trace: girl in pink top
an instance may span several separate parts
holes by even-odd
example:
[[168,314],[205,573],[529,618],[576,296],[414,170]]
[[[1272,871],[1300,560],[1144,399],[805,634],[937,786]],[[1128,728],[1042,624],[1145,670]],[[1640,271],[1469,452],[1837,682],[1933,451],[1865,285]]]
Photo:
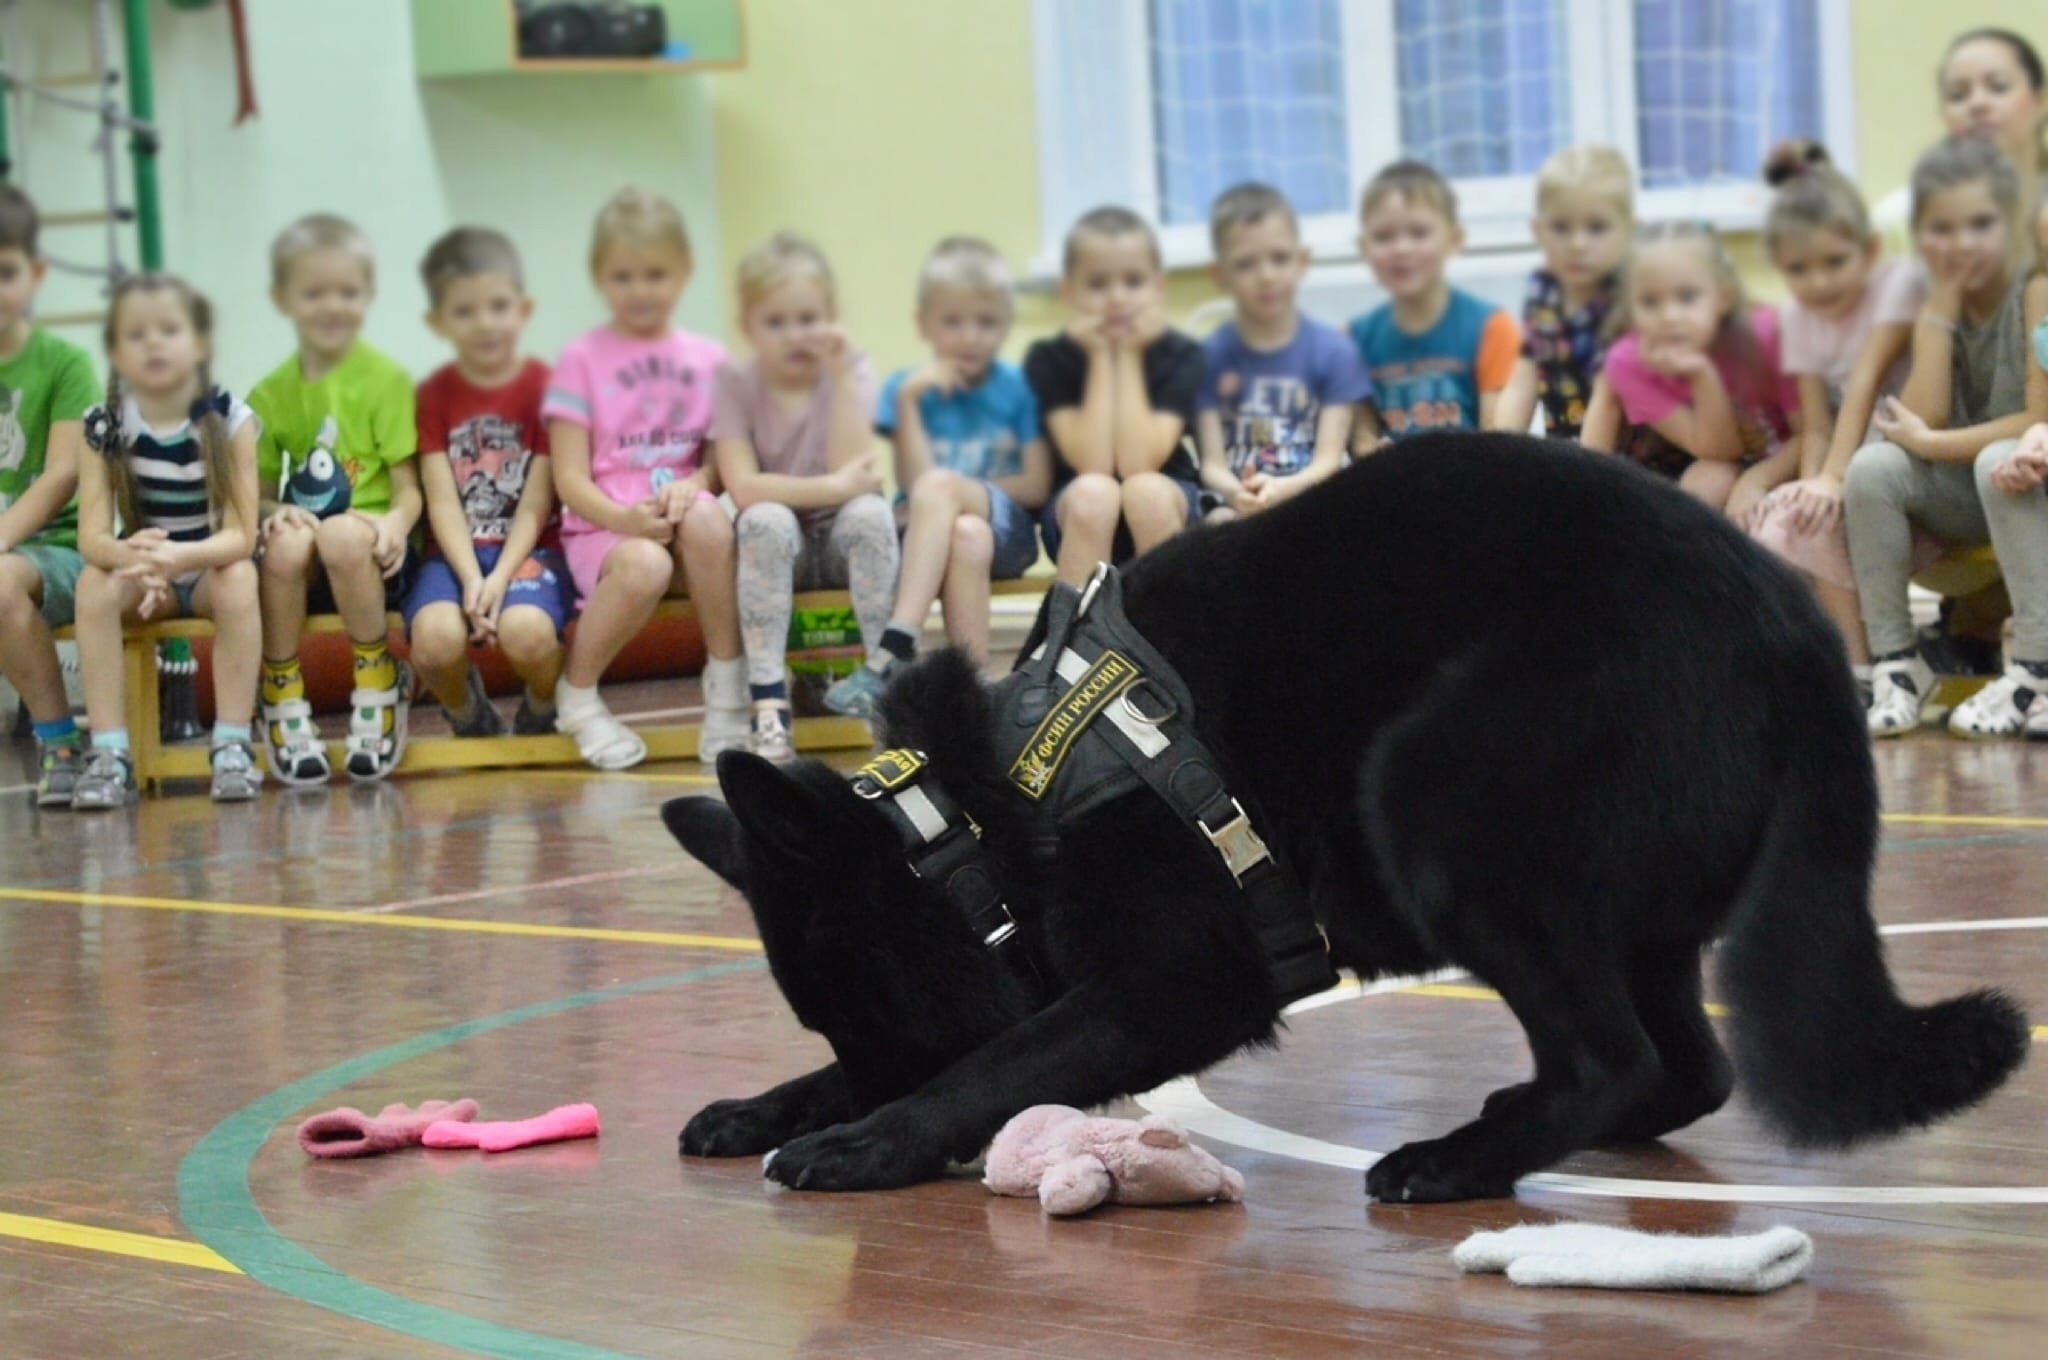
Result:
[[718,343],[675,328],[670,320],[693,268],[683,218],[672,203],[631,187],[616,195],[598,217],[591,255],[592,275],[611,312],[611,322],[571,342],[558,360],[545,404],[557,491],[563,504],[562,546],[584,609],[559,688],[558,727],[573,736],[585,761],[602,770],[626,769],[646,758],[646,743],[611,715],[595,689],[603,672],[647,621],[662,598],[687,586],[707,642],[700,760],[747,740],[748,712],[734,588],[735,537],[707,446],[713,379],[725,356]]
[[894,606],[900,552],[893,513],[882,495],[882,474],[872,426],[876,392],[867,363],[837,323],[832,275],[815,245],[783,232],[748,254],[738,269],[741,324],[756,357],[719,372],[712,423],[718,466],[738,507],[738,585],[749,688],[754,707],[750,749],[767,760],[786,761],[794,754],[785,656],[796,589],[848,588],[866,651],[874,657]]
[[1904,261],[1881,259],[1882,248],[1860,194],[1814,142],[1781,144],[1765,167],[1765,177],[1777,190],[1767,215],[1763,243],[1792,295],[1781,306],[1785,370],[1797,385],[1804,434],[1797,478],[1770,492],[1749,515],[1745,528],[1807,579],[1843,636],[1853,666],[1867,689],[1869,660],[1841,508],[1843,480],[1850,459],[1864,443],[1878,398],[1898,392],[1906,377],[1909,339],[1926,290],[1924,274]]
[[1797,451],[1790,443],[1798,410],[1798,392],[1780,370],[1777,317],[1770,309],[1747,307],[1735,268],[1711,228],[1695,223],[1662,223],[1643,229],[1627,264],[1614,323],[1626,333],[1614,344],[1598,382],[1581,437],[1587,448],[1628,454],[1716,509],[1748,506],[1792,472]]

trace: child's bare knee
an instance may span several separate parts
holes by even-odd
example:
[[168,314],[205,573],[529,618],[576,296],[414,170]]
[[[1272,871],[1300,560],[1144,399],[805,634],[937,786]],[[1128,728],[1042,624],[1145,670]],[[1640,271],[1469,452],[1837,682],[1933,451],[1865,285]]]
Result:
[[[39,611],[34,595],[34,585],[39,578],[22,559],[0,555],[0,630],[10,634],[27,627]],[[20,570],[16,568],[16,562],[21,562]]]
[[1115,479],[1101,474],[1083,474],[1072,481],[1062,496],[1057,514],[1062,527],[1068,533],[1083,532],[1104,533],[1113,531],[1123,509],[1122,488]]
[[560,649],[552,618],[543,610],[529,606],[516,606],[501,613],[498,626],[498,644],[508,659],[517,669],[528,669],[546,660]]
[[263,577],[281,581],[301,580],[309,573],[316,546],[314,530],[293,526],[276,531],[265,543],[260,567]]
[[349,515],[337,515],[321,522],[316,532],[319,558],[332,571],[350,571],[371,563],[375,540],[374,530],[360,519]]
[[258,570],[254,560],[243,558],[211,569],[209,592],[217,611],[224,605],[238,610],[255,608],[258,595]]
[[414,660],[423,668],[430,671],[445,669],[455,664],[467,652],[468,630],[460,609],[452,604],[435,604],[422,609],[414,619],[409,640]]
[[679,540],[679,555],[698,561],[729,560],[734,552],[736,537],[733,521],[716,501],[699,500],[686,511]]
[[625,539],[612,549],[605,560],[603,580],[634,600],[653,600],[665,593],[673,574],[673,562],[666,547],[649,539]]
[[942,508],[955,509],[959,508],[966,479],[950,469],[934,467],[927,470],[916,479],[909,492],[909,501],[914,511],[920,504],[936,509]]
[[1176,524],[1186,517],[1186,498],[1179,485],[1161,474],[1145,474],[1130,479],[1123,484],[1122,499],[1124,512],[1131,520],[1152,525]]
[[955,567],[987,574],[992,565],[994,549],[993,531],[987,521],[971,515],[961,514],[954,520],[950,544],[950,561]]

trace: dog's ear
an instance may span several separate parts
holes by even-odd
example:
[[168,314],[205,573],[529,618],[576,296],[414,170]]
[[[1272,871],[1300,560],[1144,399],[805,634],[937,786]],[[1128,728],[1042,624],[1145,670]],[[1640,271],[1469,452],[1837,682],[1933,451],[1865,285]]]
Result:
[[668,801],[661,807],[661,815],[665,825],[684,850],[734,887],[745,890],[741,829],[738,820],[722,802],[706,796],[687,796]]
[[743,751],[727,750],[717,760],[718,775],[728,808],[740,827],[768,853],[794,860],[809,861],[827,853],[829,816],[817,793],[767,760]]

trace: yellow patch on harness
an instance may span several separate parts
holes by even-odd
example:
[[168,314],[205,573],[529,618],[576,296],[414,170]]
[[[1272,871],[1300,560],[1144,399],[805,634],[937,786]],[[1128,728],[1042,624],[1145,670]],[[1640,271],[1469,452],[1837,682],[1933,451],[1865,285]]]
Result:
[[1101,712],[1142,677],[1137,666],[1117,651],[1105,651],[1044,718],[1009,770],[1009,777],[1023,793],[1034,800],[1041,799],[1050,788],[1073,743]]

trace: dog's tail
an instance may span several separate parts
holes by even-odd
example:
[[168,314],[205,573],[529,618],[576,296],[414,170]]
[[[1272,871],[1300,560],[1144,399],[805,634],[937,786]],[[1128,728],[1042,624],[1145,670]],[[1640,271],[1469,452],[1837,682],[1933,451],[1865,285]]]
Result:
[[2007,994],[1986,988],[1921,1008],[1903,1002],[1888,972],[1868,899],[1878,831],[1876,780],[1862,723],[1826,721],[1785,741],[1787,762],[1758,856],[1735,907],[1722,951],[1721,982],[1731,1010],[1732,1049],[1739,1082],[1770,1125],[1796,1145],[1838,1146],[1931,1123],[1985,1098],[2024,1060],[2031,1041],[2026,1016]]

